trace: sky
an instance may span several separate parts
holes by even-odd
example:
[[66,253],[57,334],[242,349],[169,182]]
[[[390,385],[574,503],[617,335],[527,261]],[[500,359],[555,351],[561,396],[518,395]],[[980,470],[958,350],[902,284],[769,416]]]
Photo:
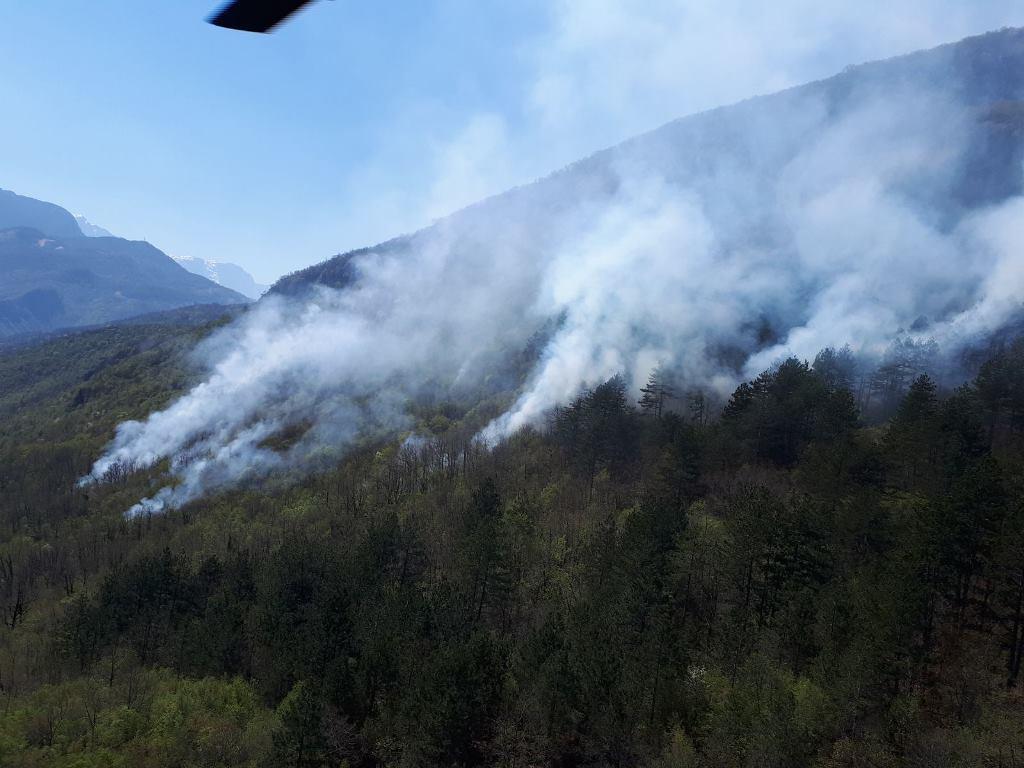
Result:
[[592,152],[677,117],[833,74],[848,65],[903,53],[1005,26],[1024,26],[1024,3],[1008,0],[783,0],[774,3],[692,0],[319,0],[268,36],[226,31],[204,23],[217,0],[68,2],[64,0],[28,0],[5,4],[0,27],[0,187],[59,204],[122,237],[148,240],[170,254],[239,263],[264,283],[340,252],[406,233],[490,194],[533,180]]

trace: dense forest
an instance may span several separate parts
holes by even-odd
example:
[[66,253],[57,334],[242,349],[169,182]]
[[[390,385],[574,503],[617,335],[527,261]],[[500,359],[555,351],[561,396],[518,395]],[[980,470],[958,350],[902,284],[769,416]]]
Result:
[[0,760],[3,766],[585,766],[1024,766],[1024,341],[996,343],[975,361],[969,384],[950,390],[928,374],[931,345],[898,344],[886,365],[864,372],[848,350],[825,350],[812,361],[785,360],[719,402],[656,371],[637,401],[617,377],[581,394],[543,424],[488,450],[471,438],[514,393],[476,402],[419,402],[415,434],[367,440],[327,472],[273,478],[159,515],[123,517],[159,471],[116,465],[99,486],[76,486],[118,423],[165,405],[194,380],[187,352],[206,328],[137,324],[70,335],[0,352]]

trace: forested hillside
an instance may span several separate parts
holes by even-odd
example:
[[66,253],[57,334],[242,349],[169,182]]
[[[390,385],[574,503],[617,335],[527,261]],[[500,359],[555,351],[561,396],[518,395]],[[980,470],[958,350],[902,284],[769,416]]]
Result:
[[116,466],[99,486],[75,487],[115,425],[160,407],[196,379],[186,353],[203,329],[147,324],[70,335],[0,354],[0,607],[0,764],[7,766],[649,765],[654,766],[1015,766],[1024,758],[1021,670],[1024,633],[1024,342],[1004,340],[976,356],[973,382],[949,391],[927,376],[931,347],[904,343],[878,370],[860,371],[846,350],[825,350],[810,362],[785,360],[719,403],[656,372],[637,403],[616,377],[578,397],[538,429],[522,430],[490,452],[470,439],[513,393],[482,402],[419,402],[414,436],[364,443],[329,471],[244,487],[159,515],[125,519],[122,511],[144,491],[149,473]]
[[242,297],[185,270],[149,244],[16,227],[0,232],[0,396],[0,766],[334,768],[437,766],[719,768],[1024,767],[1024,319],[1020,243],[1024,206],[1024,29],[1005,29],[673,122],[409,234],[293,273],[248,308],[187,307],[75,332],[58,331],[67,317],[98,324],[146,310]]

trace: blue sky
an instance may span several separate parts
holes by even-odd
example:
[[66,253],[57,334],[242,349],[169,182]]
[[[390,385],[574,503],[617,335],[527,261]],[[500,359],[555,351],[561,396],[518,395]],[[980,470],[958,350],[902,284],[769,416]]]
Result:
[[925,47],[1003,26],[1024,26],[1024,4],[1007,0],[904,0],[900,3],[786,0],[776,3],[692,0],[346,0],[316,3],[268,37],[232,32],[203,23],[217,0],[69,2],[65,0],[20,0],[4,7],[0,27],[0,148],[0,187],[59,203],[122,236],[150,241],[169,253],[239,262],[264,282],[343,250],[383,240],[515,183],[523,183],[608,144],[681,115],[830,74],[850,64]]

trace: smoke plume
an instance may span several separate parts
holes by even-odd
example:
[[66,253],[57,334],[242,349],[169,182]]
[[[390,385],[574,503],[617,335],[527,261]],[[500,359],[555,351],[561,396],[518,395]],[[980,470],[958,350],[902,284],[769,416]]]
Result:
[[[540,329],[549,329],[544,346],[508,410],[484,428],[481,438],[491,443],[540,420],[556,405],[618,373],[636,392],[657,365],[670,367],[686,384],[726,395],[735,384],[791,354],[809,360],[822,347],[848,344],[863,354],[878,355],[899,335],[933,339],[952,351],[997,328],[1019,309],[1024,289],[1024,198],[1019,197],[1020,160],[1001,125],[989,120],[988,106],[934,84],[943,78],[901,79],[873,69],[684,120],[590,158],[538,183],[480,203],[417,234],[353,256],[354,283],[342,289],[317,287],[299,297],[270,296],[202,344],[196,354],[207,372],[195,389],[143,422],[125,422],[86,480],[99,480],[119,461],[147,467],[169,458],[171,481],[130,511],[158,511],[284,467],[312,467],[325,449],[340,451],[364,434],[408,428],[408,404],[425,393],[438,394],[486,382],[496,360],[522,350]],[[275,450],[272,436],[298,424],[310,426],[293,445]],[[1010,159],[982,169],[978,157]]]

